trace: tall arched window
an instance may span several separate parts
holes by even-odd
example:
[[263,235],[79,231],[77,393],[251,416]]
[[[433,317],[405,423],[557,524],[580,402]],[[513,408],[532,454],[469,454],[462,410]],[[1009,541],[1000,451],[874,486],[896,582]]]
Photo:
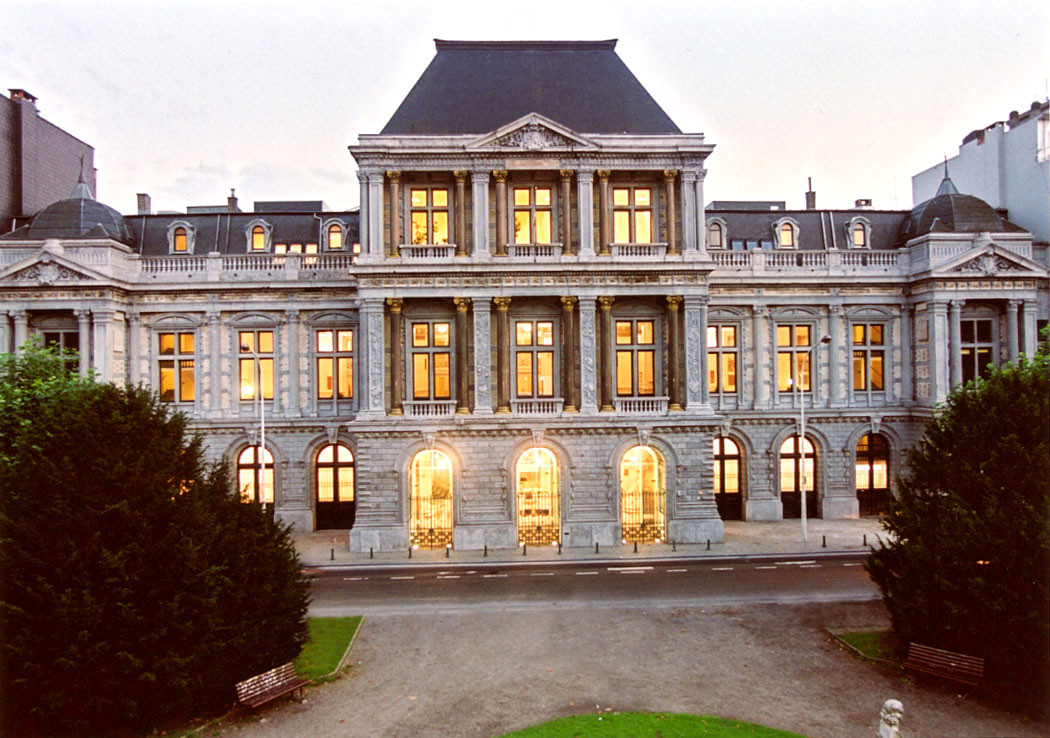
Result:
[[451,460],[446,454],[435,450],[426,450],[418,453],[412,460],[410,474],[410,519],[410,544],[415,547],[444,547],[453,543],[453,481]]
[[257,225],[252,228],[251,237],[251,247],[252,251],[264,251],[266,248],[266,235],[265,230],[261,225]]
[[806,488],[807,518],[821,517],[815,486],[816,455],[814,447],[808,438],[800,440],[797,435],[792,435],[784,441],[780,448],[779,457],[779,482],[784,518],[801,518],[801,489]]
[[665,465],[663,456],[651,446],[635,446],[624,454],[620,467],[620,487],[623,540],[627,542],[653,542],[666,539],[665,528]]
[[355,491],[355,470],[354,457],[349,448],[340,444],[326,446],[318,453],[316,465],[316,488],[317,492],[316,529],[344,529],[353,527],[356,512]]
[[857,221],[852,228],[852,247],[857,248],[867,248],[867,232],[863,223]]
[[550,450],[538,447],[529,449],[520,456],[516,464],[518,541],[530,545],[548,545],[560,541],[560,497],[559,470],[556,457]]
[[179,253],[183,253],[187,251],[187,233],[185,228],[180,226],[174,229],[173,233],[172,248],[173,252]]
[[238,457],[236,470],[241,501],[248,503],[252,502],[261,503],[272,513],[274,501],[274,469],[273,456],[269,450],[258,446],[249,446],[242,451]]
[[795,247],[795,238],[794,227],[789,223],[783,223],[779,229],[779,246],[783,248],[791,248]]
[[713,443],[714,488],[716,504],[722,520],[742,520],[741,471],[741,454],[738,444],[730,437],[715,437]]
[[328,243],[327,248],[331,250],[341,250],[343,247],[343,233],[342,228],[338,223],[334,223],[329,225],[327,233],[328,239]]
[[718,249],[723,248],[723,229],[721,223],[711,223],[708,227],[708,248]]
[[881,434],[869,434],[862,437],[856,446],[856,485],[860,516],[877,515],[886,511],[889,497],[889,445]]

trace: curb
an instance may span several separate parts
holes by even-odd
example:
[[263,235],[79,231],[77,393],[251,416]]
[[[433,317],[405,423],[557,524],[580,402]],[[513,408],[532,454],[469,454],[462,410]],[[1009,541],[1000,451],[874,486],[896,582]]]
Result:
[[361,621],[356,629],[335,669],[323,678],[330,678],[336,676],[345,666],[353,646],[359,634],[365,623],[365,616],[361,615]]

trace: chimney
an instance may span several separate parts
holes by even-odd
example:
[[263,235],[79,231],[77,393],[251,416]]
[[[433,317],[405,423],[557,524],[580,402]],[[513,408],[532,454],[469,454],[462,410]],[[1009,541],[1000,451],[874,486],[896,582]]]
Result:
[[855,209],[872,209],[872,200],[868,198],[855,199]]
[[145,193],[138,193],[137,197],[138,215],[152,215],[151,204],[151,197]]
[[231,187],[230,194],[227,201],[227,211],[231,213],[237,213],[241,212],[238,206],[238,200],[235,194],[235,190]]
[[14,88],[9,88],[10,95],[10,99],[15,102],[20,102],[24,101],[36,105],[37,97],[22,89]]
[[816,194],[813,190],[812,185],[812,178],[808,177],[808,190],[805,194],[806,209],[811,210],[816,209]]

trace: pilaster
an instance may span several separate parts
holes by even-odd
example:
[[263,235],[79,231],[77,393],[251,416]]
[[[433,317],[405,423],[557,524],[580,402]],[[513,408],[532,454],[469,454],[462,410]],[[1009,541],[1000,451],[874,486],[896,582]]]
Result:
[[831,338],[829,349],[829,391],[831,407],[844,407],[847,403],[847,394],[846,387],[851,375],[849,357],[849,338],[846,334],[846,319],[842,304],[835,304],[828,307],[828,332]]
[[961,315],[963,300],[950,300],[949,305],[949,322],[950,380],[950,389],[962,382],[961,330]]
[[564,296],[560,298],[562,309],[561,331],[562,339],[562,378],[563,412],[568,413],[578,412],[576,404],[575,379],[576,362],[575,357],[575,307],[577,299],[571,296]]
[[466,207],[465,182],[468,172],[464,171],[453,171],[455,182],[455,221],[456,257],[464,257],[468,256],[467,247],[466,219],[465,212]]
[[571,215],[571,207],[570,202],[572,170],[560,170],[561,196],[561,228],[562,254],[571,254],[575,253],[572,242]]
[[389,221],[390,243],[387,255],[394,256],[399,256],[399,250],[402,239],[401,234],[401,171],[387,171],[386,176],[389,182]]
[[288,309],[285,311],[288,354],[288,369],[286,378],[289,396],[287,411],[288,415],[295,417],[301,415],[301,373],[300,360],[303,355],[300,345],[300,311],[296,309]]
[[681,393],[681,332],[679,322],[680,309],[682,304],[683,298],[677,295],[666,296],[668,327],[668,348],[667,353],[669,389],[669,411],[683,411]]
[[754,409],[770,409],[770,365],[771,357],[769,329],[769,309],[764,306],[756,306],[753,312],[755,354],[754,371]]
[[601,412],[614,412],[613,389],[615,385],[613,358],[613,332],[611,311],[615,298],[611,296],[600,296],[598,300],[600,309],[600,326],[601,330],[600,339],[601,383],[600,389]]
[[581,403],[581,411],[585,414],[594,414],[598,413],[597,396],[597,352],[596,329],[596,311],[594,298],[580,298],[579,303]]
[[491,252],[489,240],[489,173],[484,171],[472,171],[471,175],[473,214],[473,240],[472,255],[474,260],[487,259]]
[[594,173],[590,171],[578,171],[576,175],[577,185],[577,210],[579,239],[577,253],[582,257],[594,255],[593,189],[593,181]]
[[667,255],[679,255],[678,245],[676,219],[675,188],[675,179],[678,174],[677,170],[664,170],[663,174],[665,190],[665,227],[667,242]]
[[[18,354],[22,354],[22,347],[28,339],[28,312],[24,309],[16,309],[10,312],[14,325],[14,351]],[[89,344],[86,341],[81,344],[81,352],[84,353]]]
[[696,192],[695,188],[697,175],[695,171],[687,170],[681,170],[681,182],[679,194],[682,217],[682,243],[683,253],[697,251],[697,237],[695,200]]
[[384,326],[383,303],[382,298],[364,298],[360,308],[360,314],[363,319],[365,336],[364,349],[365,366],[364,370],[365,382],[364,405],[359,416],[363,419],[376,419],[384,416],[384,391],[383,340]]
[[403,302],[400,298],[390,298],[385,301],[389,308],[390,322],[390,379],[391,397],[389,414],[393,416],[403,415],[403,393],[402,382],[403,370],[402,366]]
[[610,239],[609,184],[610,170],[600,170],[596,172],[599,180],[599,211],[598,215],[599,227],[599,256],[607,256],[611,254],[610,247]]
[[467,360],[468,344],[468,323],[467,312],[471,302],[469,298],[460,298],[454,298],[454,303],[456,307],[456,361],[457,405],[456,414],[470,414],[469,401],[469,380]]
[[474,357],[474,416],[492,415],[491,385],[491,307],[490,300],[486,298],[476,298],[472,301],[474,326],[473,335]]
[[1023,336],[1024,346],[1023,350],[1026,356],[1032,357],[1036,354],[1039,344],[1039,337],[1037,331],[1037,303],[1032,300],[1024,300],[1021,306],[1021,316],[1023,328]]
[[80,377],[87,376],[90,367],[91,351],[91,330],[90,326],[91,314],[89,309],[77,309],[73,311],[78,324],[79,363],[78,368]]
[[496,297],[493,301],[497,310],[497,406],[496,413],[509,413],[510,376],[509,311],[510,297]]

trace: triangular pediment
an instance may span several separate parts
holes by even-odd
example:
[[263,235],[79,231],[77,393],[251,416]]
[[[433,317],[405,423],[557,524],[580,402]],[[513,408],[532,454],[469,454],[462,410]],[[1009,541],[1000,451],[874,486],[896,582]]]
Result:
[[1038,275],[1045,276],[1047,272],[1046,268],[1028,258],[1015,253],[995,243],[987,243],[953,257],[939,264],[934,270],[935,274],[958,276],[978,275],[993,276],[1027,276]]
[[531,113],[494,131],[479,137],[465,146],[468,150],[487,149],[532,152],[578,150],[599,148],[595,143],[564,126],[537,113]]
[[0,282],[33,285],[50,285],[64,283],[98,282],[107,278],[93,270],[76,263],[61,255],[43,249],[34,255],[15,263],[0,271]]

